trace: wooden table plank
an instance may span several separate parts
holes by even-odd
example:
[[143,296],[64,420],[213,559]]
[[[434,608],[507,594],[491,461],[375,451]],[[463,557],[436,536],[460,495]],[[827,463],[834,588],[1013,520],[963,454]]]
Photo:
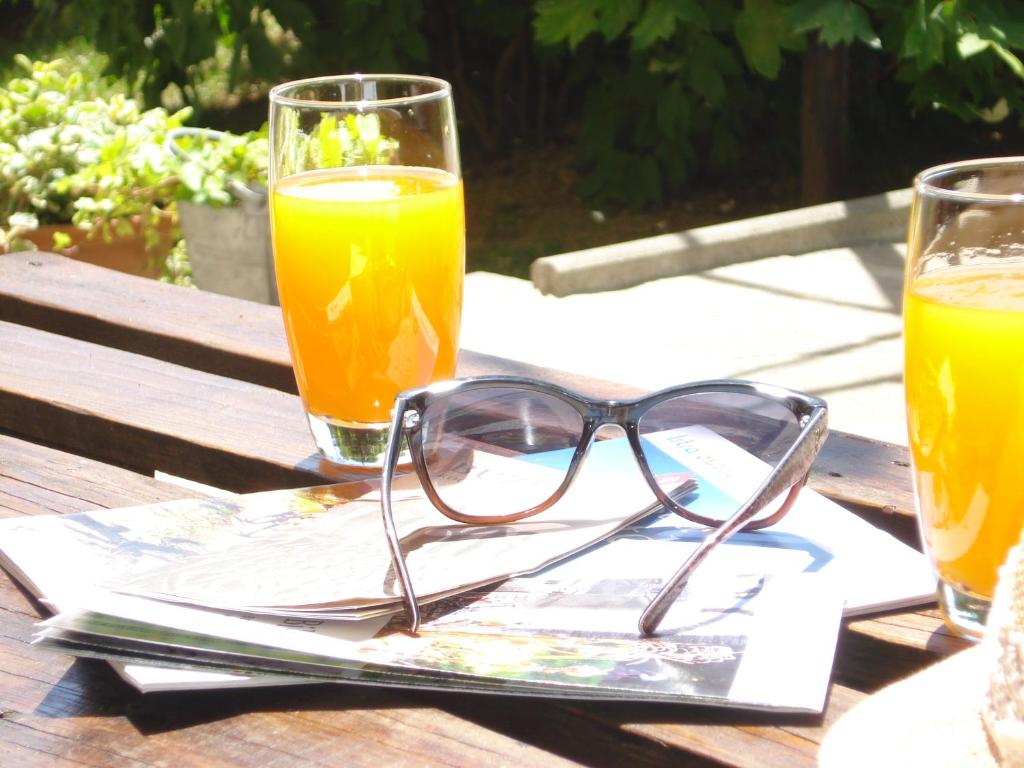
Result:
[[202,370],[257,383],[295,393],[295,382],[288,360],[279,309],[216,294],[186,289],[105,269],[54,254],[35,252],[0,255],[0,319],[116,348],[128,350]]
[[716,764],[733,766],[737,768],[756,768],[760,766],[813,766],[817,764],[817,755],[819,744],[777,728],[757,728],[705,725],[698,727],[676,723],[662,723],[654,725],[627,725],[625,729],[629,732],[660,739],[677,748],[688,750],[697,750]]
[[[536,701],[527,706],[502,697],[477,697],[460,694],[404,694],[342,686],[310,686],[297,690],[188,693],[142,697],[115,678],[104,665],[37,651],[27,646],[36,610],[10,580],[0,579],[0,694],[5,715],[0,721],[0,742],[18,765],[48,764],[67,759],[91,765],[150,764],[193,743],[205,766],[299,758],[331,765],[380,765],[380,761],[460,765],[494,762],[555,765],[577,761],[590,765],[670,765],[680,756],[665,746],[668,734],[678,746],[714,752],[706,745],[709,717],[717,730],[730,731],[736,712],[688,707],[603,706]],[[183,489],[12,438],[0,436],[0,455],[29,456],[29,461],[4,461],[4,484],[0,485],[0,510],[21,515],[25,487],[38,487],[36,514],[51,500],[56,511],[140,503],[135,490],[141,488],[147,501],[176,498]],[[769,723],[774,715],[761,715],[762,724],[753,736],[732,735],[748,747],[790,739],[785,730]],[[96,499],[67,506],[85,471],[103,475]],[[347,749],[341,756],[323,760],[319,754],[342,740]],[[412,739],[399,748],[398,733]],[[424,739],[438,739],[441,743],[424,745]],[[723,735],[712,741],[721,749]],[[810,757],[792,764],[812,764]]]
[[815,464],[811,481],[812,487],[834,500],[878,508],[888,514],[914,518],[914,503],[909,452],[907,448],[863,437],[835,432],[831,432]]
[[[279,309],[201,291],[188,290],[107,270],[44,252],[4,255],[0,270],[0,319],[140,354],[197,369],[294,393],[295,388]],[[913,503],[906,448],[833,432],[812,472],[811,486],[833,498],[887,509],[897,514],[912,515]],[[463,349],[459,356],[459,376],[498,373],[547,379],[593,395],[627,397],[640,394],[640,390],[587,377],[536,367]]]
[[[664,745],[668,743],[705,757],[707,764],[750,765],[756,756],[772,756],[793,765],[813,765],[819,719],[699,708],[638,705],[586,705],[536,701],[525,709],[502,698],[409,694],[412,702],[469,721],[488,732],[497,730],[518,744],[517,735],[529,734],[529,742],[546,752],[558,752],[590,764],[603,764],[599,756],[628,756],[631,765],[660,765],[671,763],[678,756]],[[175,697],[156,696],[160,703],[149,711],[147,702],[118,681],[100,664],[78,662],[26,648],[36,610],[8,580],[0,583],[0,635],[0,669],[18,669],[16,679],[0,678],[4,707],[18,714],[8,717],[5,727],[26,726],[41,731],[18,758],[61,756],[60,746],[66,741],[77,742],[75,758],[102,763],[124,757],[121,753],[88,750],[82,742],[92,745],[93,736],[62,730],[47,720],[37,725],[33,717],[82,717],[100,707],[107,716],[130,712],[136,728],[143,721],[149,729],[211,728],[219,739],[225,734],[205,722],[207,715],[167,715],[168,701],[205,712],[229,708],[214,719],[254,711],[251,707],[233,705],[231,695],[185,694]],[[5,461],[0,486],[0,510],[7,515],[126,505],[181,497],[184,489],[9,437],[0,437],[0,456],[18,456],[19,461]],[[301,695],[276,691],[244,694],[244,700],[270,709],[295,708],[297,699],[321,702],[314,715],[317,721],[339,717],[325,711],[352,706],[349,699],[336,692],[322,693],[317,685]],[[131,744],[133,740],[112,725],[97,732],[95,739]],[[856,701],[857,692],[834,686],[830,717],[837,716],[836,703]],[[103,481],[86,487],[91,500],[68,501],[81,487],[82,474],[94,474]],[[404,695],[384,692],[373,701],[395,707]],[[287,719],[285,726],[275,720],[260,726],[287,730],[307,727]],[[28,503],[37,504],[35,509],[20,508],[26,501],[25,487],[38,489]],[[336,728],[351,727],[347,719]]]
[[[191,290],[97,267],[49,252],[5,254],[0,261],[0,320],[141,354],[192,368],[295,393],[296,388],[279,308],[203,291]],[[620,396],[633,390],[591,378],[547,369],[468,350],[460,351],[457,375],[502,374],[541,378],[594,391],[613,390]]]
[[[509,761],[521,765],[576,765],[573,761],[511,735],[500,733],[444,708],[446,702],[459,696],[436,696],[344,686],[317,685],[291,689],[197,692],[143,696],[119,680],[106,664],[77,660],[29,647],[38,606],[7,577],[0,582],[0,765],[160,765],[241,765],[289,762],[346,766],[393,764],[484,765]],[[69,454],[0,435],[0,517],[130,505],[181,498],[188,490]],[[98,481],[82,484],[84,474]],[[85,498],[75,498],[79,488]]]
[[[320,459],[309,434],[298,398],[277,390],[169,363],[0,321],[0,429],[147,473],[160,469],[228,489],[243,491],[306,485],[323,479],[342,480],[356,477]],[[912,494],[904,449],[833,432],[813,469],[808,485],[828,496],[887,511],[906,531],[914,528],[905,518],[912,516]],[[861,468],[855,472],[845,471],[847,466]]]
[[[64,448],[151,474],[155,468],[238,492],[352,479],[319,458],[304,423],[298,398],[271,389],[203,373],[148,358],[0,322],[0,427],[36,440],[52,440]],[[874,442],[851,438],[839,444],[854,447],[858,476],[844,471],[843,477],[833,477],[829,466],[836,466],[838,452],[825,453],[817,476],[824,479],[825,490],[839,497],[861,495],[860,477],[866,477],[886,494],[898,486],[899,476],[881,485],[876,478],[881,472],[900,473],[906,468],[886,469],[884,446],[880,458],[872,459]],[[892,624],[868,619],[855,624],[855,633],[896,640]],[[902,633],[902,643],[917,648],[931,641],[929,633]],[[897,522],[917,536],[913,520],[905,515],[891,514],[888,523]],[[78,383],[80,370],[93,371],[87,382]],[[948,639],[946,652],[956,648],[956,638]]]
[[0,322],[0,428],[15,435],[151,475],[156,469],[230,490],[249,491],[319,484],[327,477],[346,479],[317,455],[298,397],[280,391],[29,328]]
[[[824,728],[869,691],[958,648],[958,641],[942,632],[933,611],[907,612],[847,622],[828,709],[824,718],[755,714],[695,707],[583,704],[317,686],[288,690],[139,696],[118,682],[104,665],[39,654],[25,647],[34,606],[11,583],[0,579],[0,709],[14,713],[0,719],[0,762],[53,764],[65,759],[95,764],[150,764],[190,747],[209,764],[306,761],[339,764],[454,762],[487,763],[509,750],[517,764],[550,764],[562,759],[594,765],[663,765],[686,760],[698,765],[813,764]],[[301,485],[340,477],[315,454],[293,386],[278,309],[117,275],[44,253],[0,258],[0,320],[0,373],[0,429],[87,454],[90,458],[70,456],[16,438],[0,436],[0,516],[140,503],[191,494],[106,464],[110,461],[148,473],[157,468],[237,491]],[[857,511],[909,539],[911,496],[905,449],[832,433],[812,474],[811,487],[863,507]],[[460,359],[460,374],[503,372],[551,379],[589,394],[622,397],[636,393],[629,388],[466,352]],[[438,737],[391,749],[395,733],[420,736],[437,726]]]
[[126,503],[145,504],[195,497],[194,490],[122,470],[94,460],[60,452],[5,435],[0,435],[0,517],[55,513],[62,514],[121,506]]
[[[0,690],[4,691],[4,717],[0,719],[0,744],[17,746],[18,762],[4,765],[49,765],[55,757],[89,765],[242,765],[305,764],[341,766],[420,765],[576,765],[581,764],[431,706],[434,699],[354,686],[328,685],[284,689],[196,692],[143,696],[124,689],[111,670],[95,662],[71,662],[58,679],[33,681],[5,669],[0,672]],[[6,703],[12,690],[20,700],[17,707]],[[11,661],[5,641],[0,644],[5,661]]]
[[672,707],[653,704],[606,703],[593,705],[585,710],[587,716],[618,725],[623,731],[640,737],[653,739],[702,758],[694,764],[728,765],[743,768],[768,765],[811,766],[816,765],[818,747],[828,727],[844,713],[865,698],[865,694],[834,682],[830,687],[828,705],[824,714],[819,716],[692,707]]
[[945,656],[971,647],[974,643],[956,634],[945,624],[937,607],[930,607],[909,611],[900,611],[868,617],[848,620],[845,625],[847,631],[871,637],[889,644],[896,644],[932,654],[936,657]]
[[[149,475],[158,469],[219,487],[242,492],[317,484],[330,480],[350,480],[360,476],[342,472],[319,457],[304,421],[298,398],[275,390],[204,373],[146,357],[0,322],[0,429],[81,453]],[[885,445],[879,449],[882,458],[872,461],[870,447],[879,444],[854,438],[839,442],[834,434],[825,445],[837,444],[840,449],[824,455],[818,475],[828,487],[824,488],[812,478],[812,486],[839,496],[857,496],[863,493],[858,475],[832,476],[829,466],[835,466],[843,446],[854,446],[859,467],[874,467],[876,474],[885,471]],[[882,492],[897,488],[905,468],[893,466],[889,487],[877,483],[875,473],[866,475]],[[915,533],[914,521],[904,514],[891,514],[892,521]],[[871,623],[860,624],[861,632],[872,632]],[[82,370],[92,371],[87,380],[79,381]]]

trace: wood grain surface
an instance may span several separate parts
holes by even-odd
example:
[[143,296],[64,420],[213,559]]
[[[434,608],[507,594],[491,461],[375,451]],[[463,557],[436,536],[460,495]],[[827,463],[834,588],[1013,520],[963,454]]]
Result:
[[[690,706],[558,702],[463,694],[406,693],[345,685],[307,685],[276,689],[140,695],[121,681],[107,665],[39,651],[29,645],[34,623],[45,610],[8,578],[0,578],[0,765],[178,766],[378,765],[813,766],[825,730],[844,712],[879,688],[965,646],[947,632],[934,609],[897,612],[844,623],[826,712],[820,717],[741,712]],[[239,492],[365,478],[339,472],[317,456],[292,379],[278,309],[120,275],[46,253],[0,256],[0,516],[32,515],[144,504],[195,495],[195,491],[151,478],[154,469]],[[810,484],[902,538],[914,541],[906,449],[837,433],[830,436],[811,476]],[[460,357],[460,374],[503,373],[545,378],[593,395],[629,397],[635,389],[468,352]]]
[[[200,291],[191,291],[110,271],[48,253],[8,254],[0,271],[0,319],[21,325],[183,366],[193,371],[210,372],[238,382],[248,382],[289,393],[296,392],[279,309]],[[914,513],[907,449],[834,431],[826,443],[809,479],[810,486],[830,497],[908,517]],[[642,394],[638,389],[565,372],[551,370],[466,350],[460,353],[458,374],[463,376],[487,373],[526,376],[555,382],[589,395],[624,398]],[[312,441],[307,442],[306,462],[297,467],[302,474],[310,471],[315,460]],[[331,473],[330,467],[321,465],[316,470]],[[116,365],[116,354],[104,361]]]
[[[171,285],[106,270],[49,252],[6,254],[0,274],[0,319],[111,347],[293,393],[297,392],[279,308],[201,291],[184,290]],[[464,349],[458,361],[458,375],[501,374],[544,378],[588,391],[620,396],[641,392],[621,385],[538,367]]]
[[[312,685],[299,688],[141,695],[125,684],[103,663],[72,659],[28,648],[33,623],[44,611],[9,579],[0,579],[0,702],[0,765],[84,764],[89,765],[157,765],[174,756],[174,765],[255,765],[293,760],[326,765],[564,765],[669,765],[680,759],[675,747],[718,765],[764,765],[763,757],[785,757],[789,765],[812,765],[821,730],[817,718],[718,711],[686,706],[570,704],[499,697],[395,692],[340,685]],[[60,513],[169,500],[189,494],[184,489],[62,452],[5,437],[0,438],[0,456],[19,455],[19,461],[4,461],[0,481],[0,515]],[[835,701],[853,702],[861,698],[855,691],[833,686]],[[82,473],[91,475],[89,498],[80,500]]]

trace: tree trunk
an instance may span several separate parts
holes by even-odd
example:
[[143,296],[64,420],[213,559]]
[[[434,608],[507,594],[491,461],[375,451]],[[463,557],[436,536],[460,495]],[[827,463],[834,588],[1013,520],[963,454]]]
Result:
[[803,203],[808,205],[842,199],[846,192],[848,123],[848,54],[846,46],[841,44],[828,48],[815,39],[809,46],[803,57],[803,79],[801,129],[801,192]]

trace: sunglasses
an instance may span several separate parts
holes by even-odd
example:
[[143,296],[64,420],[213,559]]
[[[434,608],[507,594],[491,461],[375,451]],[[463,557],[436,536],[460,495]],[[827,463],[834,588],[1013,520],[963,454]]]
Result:
[[[556,504],[571,486],[595,440],[609,439],[606,433],[621,428],[643,477],[661,506],[693,523],[713,529],[648,604],[638,622],[641,635],[652,635],[698,566],[720,544],[739,531],[757,530],[778,522],[792,506],[827,433],[827,405],[822,399],[780,387],[733,380],[705,381],[674,387],[631,400],[591,399],[550,383],[519,377],[485,376],[440,382],[403,392],[396,398],[382,473],[381,508],[388,544],[411,631],[419,630],[420,612],[392,512],[392,483],[400,460],[410,460],[427,498],[444,516],[464,524],[483,525],[511,523],[540,513]],[[745,500],[711,512],[692,501],[700,496],[699,482],[665,457],[665,446],[683,446],[695,429],[724,439],[756,458],[757,472],[743,472],[736,496]],[[551,471],[521,473],[507,469],[538,461]]]

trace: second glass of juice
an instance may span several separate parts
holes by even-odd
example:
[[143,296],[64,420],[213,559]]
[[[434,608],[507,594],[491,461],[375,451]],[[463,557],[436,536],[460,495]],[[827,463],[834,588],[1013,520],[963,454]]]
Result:
[[938,599],[947,623],[966,637],[981,637],[1001,564],[1020,537],[1024,518],[1024,157],[958,163],[930,169],[917,176],[909,233],[904,300],[905,346],[905,379],[910,443],[921,535],[938,577]]
[[394,399],[398,391],[455,375],[465,256],[463,192],[450,85],[428,77],[355,75],[309,79],[276,86],[271,92],[271,227],[280,301],[297,384],[317,446],[326,459],[351,467],[379,467],[381,462]]

